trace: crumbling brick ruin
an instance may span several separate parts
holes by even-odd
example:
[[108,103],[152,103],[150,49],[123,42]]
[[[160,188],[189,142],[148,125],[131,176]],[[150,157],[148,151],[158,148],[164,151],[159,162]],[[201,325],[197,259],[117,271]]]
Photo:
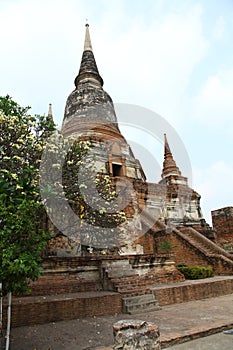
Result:
[[[121,244],[113,249],[96,250],[92,247],[87,247],[88,236],[83,237],[85,244],[80,240],[75,241],[55,227],[43,260],[43,273],[38,281],[31,283],[32,293],[43,308],[37,321],[41,323],[53,320],[120,312],[127,309],[130,304],[133,310],[141,307],[145,310],[159,307],[151,288],[164,284],[184,281],[184,277],[176,268],[176,263],[185,263],[193,265],[212,265],[215,275],[231,275],[233,271],[233,256],[217,244],[221,239],[228,242],[233,242],[233,208],[224,208],[212,212],[214,230],[205,223],[200,206],[200,195],[188,185],[188,179],[182,175],[175,161],[164,129],[164,158],[161,181],[149,184],[139,161],[135,157],[131,148],[119,129],[112,99],[103,89],[103,80],[99,73],[94,56],[87,23],[84,49],[79,73],[75,79],[75,88],[67,99],[64,118],[61,132],[64,137],[75,136],[82,140],[89,140],[96,157],[96,168],[103,167],[103,174],[109,174],[113,183],[118,185],[118,190],[129,189],[125,210],[128,222]],[[49,304],[49,299],[52,304],[60,301],[61,309],[57,314]],[[171,249],[165,252],[161,247],[163,242],[169,242]],[[95,303],[89,293],[85,297],[85,292],[94,293],[99,292],[99,298],[95,297]],[[72,293],[69,300],[61,295],[65,293]],[[164,297],[163,304],[169,303],[169,296]],[[76,293],[84,292],[78,300]],[[28,313],[32,306],[28,300]],[[144,302],[138,302],[139,295]],[[97,229],[93,225],[91,233]],[[22,307],[21,313],[27,314]],[[20,303],[17,310],[20,315]],[[41,300],[46,296],[48,300]]]
[[[160,183],[150,183],[146,181],[146,177],[139,161],[135,157],[131,148],[119,129],[112,99],[103,89],[103,80],[99,73],[94,56],[90,38],[88,23],[86,29],[84,49],[79,72],[75,80],[75,88],[67,99],[62,129],[62,133],[64,137],[74,136],[82,140],[89,140],[96,156],[96,167],[103,167],[103,173],[109,174],[113,182],[124,186],[124,182],[131,185],[130,190],[133,194],[129,205],[125,207],[128,223],[124,238],[127,243],[111,251],[106,252],[104,257],[99,251],[83,249],[82,241],[76,244],[57,229],[48,245],[47,260],[54,261],[55,270],[61,258],[61,266],[67,265],[68,260],[76,258],[82,272],[75,277],[82,285],[81,290],[98,290],[102,288],[115,290],[119,290],[118,283],[127,284],[131,274],[135,280],[135,273],[139,278],[144,278],[143,285],[157,281],[160,275],[160,282],[183,279],[175,267],[175,263],[186,263],[196,265],[212,265],[216,274],[232,274],[233,266],[232,256],[215,244],[217,231],[223,236],[222,228],[217,225],[217,213],[213,213],[215,231],[208,226],[203,217],[200,205],[200,195],[188,186],[188,179],[182,175],[175,161],[164,129],[164,158],[161,179]],[[173,263],[161,265],[161,256],[165,253],[159,248],[164,241],[170,241]],[[43,279],[47,280],[46,265],[44,275],[36,284],[43,284]],[[87,268],[91,261],[98,267]],[[72,291],[77,290],[75,286],[69,287]],[[63,290],[61,278],[59,287]],[[48,283],[53,291],[52,281]],[[127,294],[138,294],[133,291]],[[138,258],[139,264],[134,263]],[[73,284],[67,281],[70,286]],[[125,277],[125,283],[122,282]]]
[[233,207],[225,207],[220,209],[214,210],[211,212],[212,216],[212,221],[214,230],[218,233],[216,238],[218,243],[219,244],[226,249],[233,252]]

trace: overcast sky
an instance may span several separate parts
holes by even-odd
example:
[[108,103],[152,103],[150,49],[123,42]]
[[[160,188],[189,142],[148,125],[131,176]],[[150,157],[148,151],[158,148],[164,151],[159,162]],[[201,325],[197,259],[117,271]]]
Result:
[[[74,87],[73,82],[78,72],[83,48],[85,23],[87,18],[90,25],[92,44],[99,71],[105,82],[104,88],[111,96],[114,102],[135,104],[149,109],[161,115],[176,131],[185,145],[192,167],[192,187],[203,196],[201,202],[205,218],[210,223],[210,211],[221,207],[233,205],[233,47],[233,0],[227,0],[176,0],[12,0],[0,0],[0,28],[1,50],[0,79],[0,95],[10,94],[19,104],[32,106],[33,113],[43,114],[47,112],[49,103],[53,104],[54,117],[57,124],[61,125],[67,97]],[[177,164],[186,177],[185,169],[179,161],[175,145],[171,144]],[[162,152],[158,152],[157,161],[162,167]],[[143,137],[139,135],[138,144],[143,143]],[[149,174],[149,180],[160,181],[159,177],[152,179]]]

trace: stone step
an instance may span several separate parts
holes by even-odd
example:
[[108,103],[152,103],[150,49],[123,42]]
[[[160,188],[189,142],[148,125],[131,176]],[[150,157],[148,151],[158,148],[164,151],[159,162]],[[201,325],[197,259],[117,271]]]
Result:
[[109,278],[113,279],[114,278],[118,278],[126,276],[128,277],[137,275],[137,272],[135,271],[125,269],[121,267],[120,268],[114,267],[109,267],[108,269],[107,267],[105,271],[107,272]]
[[146,294],[138,296],[137,296],[125,298],[123,298],[123,301],[126,306],[134,304],[143,303],[151,301],[154,301],[155,299],[154,294]]
[[145,295],[135,296],[127,298],[123,298],[123,311],[130,314],[134,314],[138,313],[154,311],[161,309],[158,304],[158,303],[157,299],[156,301],[153,294],[147,294]]
[[214,255],[217,259],[217,255],[224,256],[230,260],[232,260],[232,258],[229,254],[214,243],[205,239],[199,232],[194,230],[195,229],[189,228],[179,227],[179,231],[184,234],[188,241],[202,251],[203,251],[209,255]]
[[148,287],[156,285],[156,282],[154,281],[149,281],[137,280],[139,281],[122,282],[123,283],[117,282],[119,283],[114,283],[115,287],[118,289],[131,289]]
[[145,283],[149,282],[154,283],[156,276],[151,274],[152,275],[147,275],[141,276],[137,273],[135,274],[129,275],[118,278],[112,278],[112,281],[115,283],[126,283],[130,282],[134,283],[139,282],[145,282]]
[[117,278],[112,278],[111,280],[114,284],[121,285],[128,284],[132,282],[134,282],[138,280],[139,280],[139,276],[138,274],[136,275],[125,276]]
[[122,291],[130,291],[141,290],[145,289],[150,290],[150,288],[154,287],[154,285],[151,285],[151,286],[143,284],[144,285],[129,285],[131,284],[127,285],[117,286],[117,288],[118,292],[122,293]]
[[109,278],[113,279],[118,278],[125,276],[132,276],[137,275],[137,273],[133,268],[131,264],[130,264],[128,260],[120,260],[118,261],[114,261],[104,262],[102,265],[102,267],[107,274]]
[[125,297],[125,298],[127,297],[140,296],[145,294],[149,294],[151,293],[151,289],[149,288],[144,288],[140,289],[124,289],[118,290],[118,294],[119,293]]
[[115,288],[118,292],[126,297],[130,297],[134,295],[136,296],[139,295],[151,293],[151,287],[154,287],[156,284],[153,280],[149,279],[141,279],[137,278],[139,279],[125,280],[121,282],[119,281],[114,283]]
[[200,249],[201,249],[207,253],[213,254],[216,253],[215,249],[211,247],[210,247],[196,239],[191,236],[192,235],[187,234],[186,236],[187,236],[189,242],[194,245]]
[[128,312],[126,313],[134,315],[133,314],[145,313],[161,310],[161,307],[159,305],[155,304],[154,306],[151,305],[147,307],[146,305],[140,305],[140,307],[136,309],[136,308],[129,310],[128,311]]

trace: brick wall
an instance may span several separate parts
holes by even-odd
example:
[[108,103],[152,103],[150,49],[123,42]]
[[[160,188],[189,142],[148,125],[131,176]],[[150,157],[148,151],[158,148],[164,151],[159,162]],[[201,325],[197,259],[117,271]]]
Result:
[[44,270],[42,276],[36,281],[31,283],[30,287],[32,291],[32,295],[52,295],[50,294],[69,293],[91,291],[95,291],[102,290],[102,285],[100,273],[100,260],[92,259],[88,257],[84,258],[62,258],[54,257],[52,258],[45,258],[42,265]]
[[143,250],[144,254],[154,254],[155,250],[155,243],[154,238],[150,233],[146,233],[143,235],[141,235],[135,243],[140,245],[143,246]]
[[157,233],[156,240],[157,247],[161,241],[170,241],[173,247],[172,250],[176,264],[181,263],[185,263],[189,265],[199,265],[203,266],[212,265],[215,275],[231,275],[233,271],[233,260],[231,255],[226,253],[223,249],[209,240],[198,232],[190,228],[185,227],[181,228],[180,226],[179,230],[174,229],[172,232],[168,233],[163,232]]
[[[33,297],[13,298],[12,303],[12,327],[38,324],[42,324],[55,321],[68,320],[84,317],[98,316],[102,315],[118,313],[122,313],[122,303],[120,294],[109,292],[99,292],[98,294],[90,293],[77,293],[73,295],[66,295],[39,297]],[[3,307],[4,325],[6,325],[6,319],[7,307],[5,301]]]
[[233,242],[233,207],[225,207],[211,212],[212,218],[213,227],[217,232],[217,239],[219,240],[223,239],[229,242]]
[[219,278],[219,280],[209,279],[190,281],[183,282],[179,285],[175,286],[171,285],[163,286],[158,286],[155,288],[153,288],[153,292],[160,305],[165,305],[177,303],[187,302],[193,300],[198,300],[206,298],[215,297],[219,296],[233,293],[233,277]]
[[185,262],[190,265],[200,265],[205,266],[209,265],[209,263],[205,256],[206,255],[201,254],[199,250],[191,246],[185,241],[179,238],[174,234],[172,234],[171,239],[172,239],[172,243],[175,247],[173,250],[175,254],[176,258],[176,263],[180,263]]
[[[156,241],[156,245],[159,246],[160,242],[167,241],[169,241],[173,247],[170,253],[171,253],[175,256],[174,257],[176,264],[181,263],[185,263],[191,265],[200,265],[205,266],[210,265],[204,255],[199,253],[198,249],[193,249],[186,241],[181,239],[178,237],[173,233],[165,235],[157,236]],[[158,248],[158,253],[162,253],[162,250]]]
[[153,268],[145,274],[129,276],[121,277],[112,279],[112,282],[116,291],[118,291],[124,297],[132,297],[137,295],[141,295],[151,293],[151,287],[161,284],[174,283],[184,281],[184,277],[174,266],[173,262],[166,262],[164,261],[161,265]]

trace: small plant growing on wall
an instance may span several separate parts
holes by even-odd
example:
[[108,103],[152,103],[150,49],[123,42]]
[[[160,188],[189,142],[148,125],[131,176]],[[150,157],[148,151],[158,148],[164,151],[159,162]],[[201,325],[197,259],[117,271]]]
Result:
[[224,250],[231,252],[229,251],[233,251],[233,243],[231,243],[223,245],[223,249],[226,249]]
[[158,245],[158,248],[165,253],[167,253],[171,252],[172,249],[176,247],[177,246],[175,246],[169,241],[162,241],[164,242],[160,242]]

